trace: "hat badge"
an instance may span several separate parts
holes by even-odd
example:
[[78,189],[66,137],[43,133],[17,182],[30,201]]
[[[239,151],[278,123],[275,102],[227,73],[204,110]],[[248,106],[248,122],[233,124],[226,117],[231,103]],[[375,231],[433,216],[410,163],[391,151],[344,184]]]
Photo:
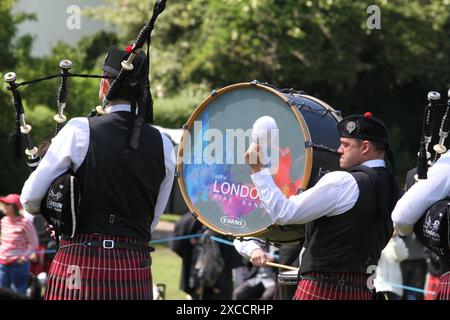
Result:
[[353,121],[349,121],[346,125],[346,129],[350,135],[356,128],[356,123]]

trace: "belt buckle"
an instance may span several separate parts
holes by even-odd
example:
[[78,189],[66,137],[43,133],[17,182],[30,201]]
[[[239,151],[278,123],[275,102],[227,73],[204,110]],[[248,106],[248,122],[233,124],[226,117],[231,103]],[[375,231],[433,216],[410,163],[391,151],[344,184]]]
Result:
[[103,248],[106,249],[113,249],[115,244],[114,241],[115,240],[104,240],[103,243]]

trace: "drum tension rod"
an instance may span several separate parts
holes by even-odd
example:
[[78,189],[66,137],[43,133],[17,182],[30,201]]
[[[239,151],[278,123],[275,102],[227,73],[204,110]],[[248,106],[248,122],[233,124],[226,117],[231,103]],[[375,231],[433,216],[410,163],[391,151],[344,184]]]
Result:
[[296,90],[293,88],[288,88],[284,89],[280,89],[280,90],[282,93],[294,95],[294,94],[301,95],[305,95],[305,91],[301,90]]
[[333,114],[335,111],[340,117],[340,111],[338,111],[328,108],[323,109],[325,110],[319,109],[315,109],[307,105],[302,101],[303,102],[298,103],[294,101],[289,99],[287,103],[291,106],[293,107],[297,107],[298,111],[301,111],[305,108],[309,110],[310,111],[319,113],[322,116],[324,116],[328,114]]

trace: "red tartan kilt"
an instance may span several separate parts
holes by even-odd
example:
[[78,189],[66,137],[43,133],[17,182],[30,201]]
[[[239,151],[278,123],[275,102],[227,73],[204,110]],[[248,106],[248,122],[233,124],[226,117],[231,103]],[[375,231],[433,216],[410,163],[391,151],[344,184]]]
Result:
[[[334,284],[303,279],[298,282],[297,288],[293,300],[373,300],[373,293],[368,289],[357,288],[352,286]],[[333,273],[333,276],[338,275],[339,279],[343,279],[366,287],[367,276],[365,274],[355,273]],[[319,273],[310,272],[306,274],[315,277],[320,277]]]
[[[48,277],[45,295],[45,300],[149,300],[153,299],[151,269],[149,263],[150,256],[147,252],[122,249],[107,249],[96,247],[71,246],[58,251],[53,260]],[[87,241],[97,241],[110,240],[133,243],[139,243],[134,239],[93,234],[91,235],[78,235],[70,241],[62,240],[60,246]]]
[[437,295],[436,299],[439,300],[450,300],[450,272],[446,272],[448,273],[444,273],[440,278],[440,281],[439,286],[437,291]]

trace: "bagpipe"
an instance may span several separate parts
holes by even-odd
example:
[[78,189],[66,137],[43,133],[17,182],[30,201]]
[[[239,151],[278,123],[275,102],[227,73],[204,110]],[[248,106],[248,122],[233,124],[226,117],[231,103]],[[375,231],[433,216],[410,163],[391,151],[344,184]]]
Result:
[[[449,134],[450,124],[449,114],[450,110],[450,88],[448,91],[448,99],[446,104],[438,104],[441,96],[438,92],[432,91],[428,93],[428,103],[424,110],[423,129],[417,160],[417,174],[415,177],[416,182],[423,180],[428,178],[427,174],[428,168],[434,165],[441,155],[445,153],[447,149],[444,144]],[[441,256],[450,258],[450,198],[448,197],[433,204],[422,216],[417,222],[414,227],[415,234],[421,242],[433,252]],[[438,143],[433,146],[434,156],[427,150],[432,141],[437,115],[444,109],[439,130],[439,138]],[[444,172],[441,174],[448,174]]]
[[[416,181],[418,180],[427,179],[427,174],[428,168],[432,166],[447,149],[444,144],[449,134],[450,121],[449,117],[450,103],[450,88],[448,94],[448,100],[447,104],[438,104],[441,96],[437,91],[430,91],[427,96],[428,100],[428,103],[424,110],[424,114],[421,140],[417,160],[417,171]],[[431,152],[427,151],[432,140],[435,127],[436,119],[438,112],[445,108],[443,115],[439,131],[439,142],[432,147],[435,153],[433,159]]]
[[[105,109],[116,94],[120,87],[120,84],[133,69],[133,61],[146,42],[147,44],[147,66],[150,66],[149,55],[151,36],[157,18],[164,10],[166,6],[166,0],[159,0],[155,3],[151,18],[142,28],[133,45],[127,48],[128,58],[121,63],[121,69],[117,76],[103,75],[75,74],[70,72],[72,62],[66,59],[59,61],[60,73],[29,81],[17,82],[17,76],[13,71],[5,74],[4,79],[8,84],[7,88],[11,93],[16,116],[14,131],[11,136],[11,150],[14,158],[20,158],[21,136],[26,144],[25,153],[27,157],[26,161],[31,173],[37,168],[46,150],[39,150],[34,143],[31,136],[32,126],[26,120],[24,108],[19,90],[20,87],[60,77],[60,83],[57,96],[57,111],[54,117],[56,123],[54,137],[58,134],[67,120],[65,113],[68,94],[68,79],[72,77],[93,78],[104,78],[111,79],[111,85],[100,106],[91,111],[88,117],[100,116],[105,113]],[[47,223],[53,226],[57,235],[56,239],[63,235],[71,237],[75,236],[80,199],[80,189],[78,180],[73,171],[69,170],[53,181],[41,203],[40,213],[45,219]],[[140,125],[150,118],[140,108],[135,121],[135,125],[130,146],[136,148],[140,130]],[[144,100],[152,107],[153,103],[150,91],[150,84],[148,78],[145,83],[148,93]]]

